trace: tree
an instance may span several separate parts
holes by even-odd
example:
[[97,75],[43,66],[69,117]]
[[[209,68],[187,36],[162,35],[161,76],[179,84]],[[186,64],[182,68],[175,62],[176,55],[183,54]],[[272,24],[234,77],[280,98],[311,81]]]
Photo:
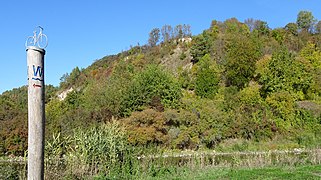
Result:
[[179,25],[176,26],[174,30],[174,38],[180,39],[184,37],[183,30],[183,26],[179,24]]
[[316,69],[321,69],[321,50],[314,44],[310,42],[311,43],[307,43],[307,44],[300,52],[300,56],[304,58],[309,61],[309,62],[315,70]]
[[238,21],[238,19],[234,18],[230,18],[232,19],[228,19],[224,22],[223,26],[224,26],[225,33],[229,33],[234,34],[238,33],[239,34],[249,34],[250,30],[248,26],[245,24]]
[[240,90],[242,88],[250,81],[254,74],[256,61],[261,57],[261,51],[260,46],[255,39],[248,38],[247,36],[240,35],[236,36],[228,37],[231,39],[227,43],[227,52],[226,57],[227,61],[225,69],[225,73],[227,81],[227,85],[237,86]]
[[248,18],[250,19],[246,19],[244,22],[248,27],[251,33],[255,28],[255,22],[257,21],[252,18]]
[[211,44],[210,42],[210,38],[206,31],[203,32],[203,33],[199,35],[194,37],[192,40],[191,54],[193,58],[193,62],[196,63],[205,55],[210,53]]
[[79,78],[81,74],[81,70],[77,67],[75,67],[70,74],[67,73],[63,75],[60,79],[61,83],[60,81],[60,86],[63,88],[67,88],[73,85],[79,85],[80,82],[78,82]]
[[277,28],[273,30],[272,29],[271,35],[279,44],[283,44],[285,39],[285,30],[281,28]]
[[155,45],[159,42],[160,36],[160,30],[159,28],[155,28],[149,33],[149,37],[148,42],[151,47],[157,46]]
[[66,84],[69,77],[69,75],[70,74],[66,73],[65,74],[64,73],[60,79],[60,86],[64,86]]
[[121,110],[123,116],[130,115],[131,112],[141,109],[145,106],[153,104],[152,100],[159,100],[164,107],[173,108],[177,107],[179,103],[181,96],[181,91],[180,86],[177,80],[170,74],[162,69],[162,68],[155,65],[151,65],[146,67],[143,71],[135,75],[133,80],[128,88],[124,93],[124,98],[121,103]]
[[290,33],[294,35],[298,35],[298,25],[295,23],[289,23],[285,26],[285,30]]
[[310,97],[315,97],[315,95],[320,95],[321,93],[321,80],[320,76],[321,72],[321,51],[316,45],[316,44],[311,43],[307,43],[307,44],[300,52],[300,57],[308,61],[304,63],[308,69],[309,66],[309,69],[311,76],[313,79],[313,84],[309,92],[314,94],[308,94],[313,96]]
[[162,38],[163,36],[163,41],[166,42],[170,40],[171,39],[172,39],[173,32],[173,28],[169,25],[164,25],[161,30]]
[[73,83],[77,80],[81,73],[81,70],[77,67],[75,67],[70,74],[70,76],[69,77],[71,82],[69,83]]
[[244,22],[248,27],[251,33],[252,32],[255,30],[256,30],[260,33],[258,34],[267,34],[269,32],[269,28],[267,22],[259,20],[255,20],[252,18],[248,18],[250,19],[246,19]]
[[[277,92],[285,91],[289,92],[293,94],[301,95],[306,93],[309,88],[311,84],[311,74],[308,73],[304,64],[297,59],[296,59],[294,55],[290,53],[287,49],[283,48],[273,54],[271,59],[268,64],[267,69],[260,77],[259,81],[262,85],[263,94],[268,95]],[[298,96],[295,98],[303,98]]]
[[195,91],[198,96],[206,98],[212,98],[217,93],[218,89],[219,78],[217,74],[218,74],[214,67],[212,67],[210,61],[210,57],[207,53],[200,61],[200,65],[196,78]]
[[315,27],[315,29],[316,33],[321,34],[321,21],[318,21]]
[[189,37],[192,36],[191,30],[190,27],[191,29],[190,25],[186,24],[184,24],[183,27],[183,33],[185,37]]
[[255,30],[257,30],[260,36],[261,35],[268,35],[270,30],[269,26],[268,26],[267,22],[263,21],[257,20],[255,24]]
[[300,11],[297,16],[297,22],[298,28],[305,31],[309,31],[310,29],[310,33],[311,32],[314,25],[316,21],[316,20],[312,14],[312,12],[308,11]]

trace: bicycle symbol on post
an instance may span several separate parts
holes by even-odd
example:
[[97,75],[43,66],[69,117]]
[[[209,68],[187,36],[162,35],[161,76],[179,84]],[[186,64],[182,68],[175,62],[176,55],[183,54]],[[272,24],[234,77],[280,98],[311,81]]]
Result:
[[43,49],[47,47],[48,43],[48,39],[46,35],[44,34],[43,33],[43,28],[40,26],[38,26],[33,32],[33,36],[29,36],[26,41],[25,45],[26,47],[31,46],[38,46],[38,47]]

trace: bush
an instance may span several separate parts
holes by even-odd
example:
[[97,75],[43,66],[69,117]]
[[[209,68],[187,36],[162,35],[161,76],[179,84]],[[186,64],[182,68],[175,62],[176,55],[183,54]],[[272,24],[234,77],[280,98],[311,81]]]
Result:
[[293,97],[289,92],[285,91],[281,91],[279,92],[273,93],[269,96],[266,99],[266,101],[271,108],[272,112],[276,119],[277,126],[284,130],[289,128],[293,125],[295,118],[295,102]]
[[[99,82],[99,83],[95,81],[89,84],[87,88],[84,92],[84,99],[85,105],[84,103],[85,108],[92,112],[92,118],[98,121],[105,121],[110,120],[110,116],[120,117],[122,113],[121,112],[121,104],[123,103],[126,92],[130,85],[131,78],[120,77],[115,74],[106,80]],[[105,114],[109,110],[110,115]]]
[[122,103],[121,107],[121,111],[124,116],[128,116],[132,112],[138,110],[144,109],[144,106],[148,106],[152,101],[155,97],[159,97],[162,105],[165,107],[172,108],[178,107],[181,96],[181,90],[178,82],[168,73],[163,70],[160,67],[153,65],[147,67],[141,72],[136,75],[131,85],[126,92],[125,97]]
[[213,68],[211,65],[210,60],[210,56],[207,54],[201,59],[199,63],[200,65],[199,69],[197,73],[195,85],[196,94],[201,97],[208,98],[213,98],[216,93],[217,93],[218,89],[219,78],[217,70],[214,68],[216,68],[216,64],[215,63]]
[[193,69],[186,68],[182,70],[180,70],[178,80],[182,88],[189,90],[194,90],[195,86],[195,72],[193,72]]
[[140,145],[146,146],[152,144],[166,144],[168,140],[167,132],[168,130],[168,126],[165,121],[165,119],[162,113],[152,109],[147,109],[141,112],[135,112],[128,118],[122,120],[122,121],[126,127],[127,130],[129,135],[128,140],[131,144],[136,145]]
[[187,56],[184,52],[182,52],[179,57],[181,59],[179,60],[184,60]]
[[87,110],[92,112],[92,117],[100,121],[108,121],[112,116],[117,117],[128,117],[133,111],[142,110],[149,107],[155,108],[161,111],[165,108],[173,108],[178,107],[181,96],[181,90],[179,84],[173,76],[165,71],[161,68],[155,65],[150,65],[140,72],[136,73],[131,73],[122,69],[117,69],[111,77],[101,83],[93,82],[84,90],[84,105]]
[[238,97],[240,101],[239,107],[235,111],[236,119],[240,121],[241,124],[239,124],[240,128],[239,132],[242,138],[261,140],[267,138],[271,138],[273,133],[272,132],[278,130],[274,126],[274,124],[272,120],[271,113],[266,103],[260,95],[260,86],[256,84],[252,84],[251,86],[245,88],[238,93]]

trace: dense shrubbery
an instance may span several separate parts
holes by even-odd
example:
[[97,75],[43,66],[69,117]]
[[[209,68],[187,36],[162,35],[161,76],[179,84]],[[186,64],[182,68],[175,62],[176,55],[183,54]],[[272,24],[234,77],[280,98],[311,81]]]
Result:
[[195,84],[195,91],[196,95],[197,95],[204,98],[213,98],[217,92],[218,91],[219,75],[218,68],[216,63],[211,62],[210,56],[207,54],[201,58],[199,64],[198,70],[196,75]]
[[155,105],[157,106],[162,105],[166,108],[174,108],[178,107],[181,96],[181,91],[178,82],[169,74],[163,70],[156,66],[149,66],[141,72],[135,75],[132,82],[125,93],[126,93],[124,101],[122,105],[123,108],[121,112],[125,115],[130,115],[131,112],[141,109],[143,109],[143,106],[151,106]]

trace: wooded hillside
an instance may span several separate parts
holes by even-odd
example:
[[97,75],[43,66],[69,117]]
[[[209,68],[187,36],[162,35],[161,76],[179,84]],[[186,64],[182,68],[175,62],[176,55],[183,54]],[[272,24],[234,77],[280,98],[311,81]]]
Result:
[[[241,22],[234,18],[228,19],[223,22],[213,20],[209,27],[200,34],[192,36],[190,25],[178,25],[174,27],[168,25],[152,29],[149,35],[148,44],[133,46],[128,50],[115,55],[108,56],[96,61],[90,66],[84,69],[74,68],[72,72],[66,74],[62,77],[59,87],[46,86],[46,139],[50,141],[58,134],[62,137],[72,136],[79,129],[85,131],[116,119],[126,131],[126,142],[134,146],[156,146],[167,149],[201,149],[214,148],[230,139],[245,139],[255,142],[268,141],[276,138],[289,140],[297,147],[320,146],[321,117],[321,21],[317,21],[309,11],[300,11],[297,17],[297,22],[290,22],[284,27],[272,29],[268,26],[268,22],[252,19]],[[27,148],[27,87],[21,87],[3,93],[0,97],[0,155],[23,155]],[[59,99],[57,95],[72,88],[64,99]],[[65,154],[66,149],[58,153]]]

